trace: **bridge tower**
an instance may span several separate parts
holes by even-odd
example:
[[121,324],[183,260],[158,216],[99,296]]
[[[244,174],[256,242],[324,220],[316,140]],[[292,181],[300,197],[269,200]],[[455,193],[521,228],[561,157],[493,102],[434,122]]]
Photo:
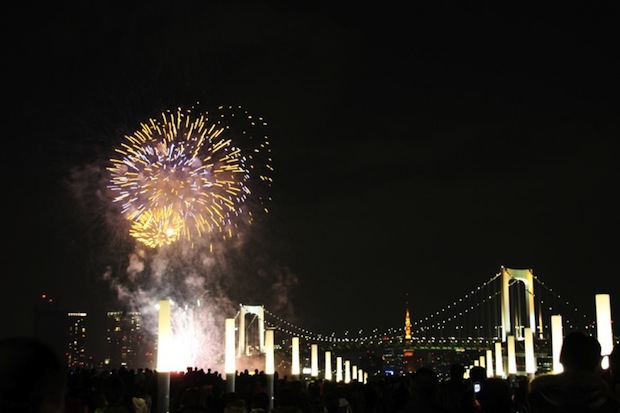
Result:
[[239,333],[237,351],[237,358],[241,357],[242,353],[249,356],[249,349],[246,344],[246,314],[252,314],[255,316],[251,323],[257,322],[258,326],[258,336],[259,350],[260,354],[265,354],[265,337],[264,314],[264,305],[248,305],[240,304],[240,309],[237,315],[238,319],[238,329]]
[[515,315],[515,311],[511,311],[511,307],[510,296],[510,285],[512,280],[524,283],[525,307],[525,320],[528,324],[522,327],[530,327],[532,332],[536,332],[535,296],[534,291],[534,277],[531,269],[516,269],[506,268],[501,266],[501,307],[502,329],[502,341],[506,342],[508,335],[512,335],[519,339],[524,339],[522,329],[516,329]]

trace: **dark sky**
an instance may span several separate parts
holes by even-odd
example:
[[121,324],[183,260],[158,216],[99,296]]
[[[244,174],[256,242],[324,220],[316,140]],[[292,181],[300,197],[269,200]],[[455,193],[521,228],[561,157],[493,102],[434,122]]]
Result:
[[201,102],[209,107],[237,104],[268,120],[274,170],[270,210],[248,234],[246,246],[225,256],[226,266],[214,270],[230,301],[261,304],[303,327],[319,332],[398,327],[403,323],[406,292],[414,320],[438,310],[494,276],[501,267],[533,269],[535,275],[585,311],[593,310],[595,293],[611,293],[614,313],[620,288],[617,265],[619,218],[618,160],[620,47],[617,42],[617,6],[599,2],[573,8],[569,3],[529,6],[514,2],[486,7],[483,2],[384,2],[331,4],[281,1],[91,2],[9,3],[4,11],[1,79],[3,84],[3,185],[5,189],[5,256],[3,314],[10,314],[5,334],[27,332],[33,306],[42,291],[57,297],[63,308],[94,312],[110,309],[115,298],[102,276],[109,267],[119,277],[133,248],[132,240],[108,225],[110,211],[101,199],[107,159],[124,134],[164,110]]

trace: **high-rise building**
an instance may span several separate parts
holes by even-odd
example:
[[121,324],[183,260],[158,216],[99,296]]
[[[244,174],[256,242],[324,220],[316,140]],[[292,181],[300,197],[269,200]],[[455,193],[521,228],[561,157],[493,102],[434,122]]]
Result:
[[125,366],[136,369],[141,368],[154,368],[155,352],[155,339],[142,327],[142,313],[134,311],[111,311],[107,313],[107,333],[108,355],[105,363],[114,368]]
[[77,312],[73,312],[67,313],[67,331],[68,345],[66,354],[69,367],[82,367],[88,365],[89,361],[86,351],[87,329],[86,325],[87,313]]
[[89,365],[90,358],[87,352],[87,313],[81,312],[70,312],[60,307],[57,301],[45,294],[42,294],[35,307],[34,333],[37,338],[49,344],[56,352],[60,356],[66,360],[67,366],[74,367]]

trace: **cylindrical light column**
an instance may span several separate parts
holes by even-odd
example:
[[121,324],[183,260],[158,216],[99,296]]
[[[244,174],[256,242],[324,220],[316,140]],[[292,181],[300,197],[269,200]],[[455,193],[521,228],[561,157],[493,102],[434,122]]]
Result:
[[332,380],[332,368],[331,351],[325,351],[325,368],[324,379],[330,381]]
[[226,386],[227,393],[231,393],[235,391],[236,368],[235,349],[235,318],[226,318],[225,323],[225,364]]
[[597,338],[601,346],[601,355],[603,356],[602,363],[602,368],[606,370],[609,366],[609,356],[613,349],[614,342],[612,330],[610,295],[608,294],[596,294],[595,300],[596,304],[596,312]]
[[312,344],[311,347],[311,377],[316,378],[318,378],[319,369],[318,366],[318,344]]
[[275,368],[274,345],[274,330],[269,328],[265,330],[265,373],[267,381],[267,391],[269,398],[269,402],[268,411],[272,410],[274,406],[274,380]]
[[516,353],[515,340],[515,335],[507,335],[507,347],[508,359],[507,363],[508,367],[508,375],[516,375],[517,373]]
[[486,352],[486,363],[487,377],[492,377],[495,375],[493,365],[493,353],[491,349],[487,349]]
[[300,365],[300,347],[299,349],[300,341],[300,337],[292,337],[292,357],[291,374],[295,379],[299,379],[301,374]]
[[168,299],[159,301],[158,328],[157,379],[158,395],[157,399],[158,413],[168,413],[170,401],[170,372],[172,368],[171,362],[173,351],[172,344],[173,340],[172,333],[171,310],[171,303]]
[[564,370],[563,366],[560,362],[560,354],[563,342],[563,323],[561,315],[551,315],[551,331],[552,353],[552,373],[557,374],[563,372]]
[[534,375],[536,372],[536,361],[534,352],[533,333],[532,329],[530,327],[526,327],[524,330],[525,357],[525,370],[526,374],[530,375]]
[[351,382],[351,365],[349,360],[345,360],[344,363],[344,370],[345,368],[344,375],[345,373],[344,383],[347,384]]
[[502,343],[500,342],[496,342],[495,345],[495,372],[497,376],[501,378],[505,378],[504,364],[503,360]]
[[336,381],[339,383],[343,381],[343,372],[342,357],[338,356],[336,359]]

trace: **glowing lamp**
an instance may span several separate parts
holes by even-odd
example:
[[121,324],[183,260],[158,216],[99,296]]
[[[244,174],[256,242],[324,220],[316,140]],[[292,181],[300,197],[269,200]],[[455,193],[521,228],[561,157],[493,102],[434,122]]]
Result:
[[311,377],[318,377],[318,344],[312,344],[311,347]]
[[299,347],[300,343],[300,337],[292,337],[292,357],[291,374],[294,376],[299,376],[301,372],[300,365],[300,351]]
[[234,392],[235,388],[236,363],[235,358],[235,318],[226,318],[225,323],[225,366],[224,366],[226,377],[226,387],[228,392]]
[[516,355],[515,340],[515,335],[508,335],[507,338],[508,368],[508,375],[516,375],[517,373]]
[[331,352],[326,350],[325,355],[325,368],[324,379],[327,380],[331,381],[332,379],[332,367]]
[[613,339],[611,313],[610,298],[609,294],[596,294],[595,298],[596,306],[596,316],[597,338],[601,346],[601,355],[603,356],[602,363],[602,368],[607,369],[609,366],[609,356],[613,349],[614,341]]
[[493,377],[494,375],[493,360],[493,353],[491,349],[487,349],[486,352],[486,363],[487,377]]
[[524,330],[525,357],[525,370],[526,374],[533,375],[536,371],[536,363],[534,351],[533,334],[532,328],[526,327]]
[[552,353],[552,373],[556,374],[564,371],[563,365],[560,362],[560,355],[563,342],[563,334],[562,315],[551,315]]
[[496,342],[495,345],[495,372],[498,377],[505,378],[504,364],[503,361],[502,343],[500,342]]
[[336,359],[336,381],[338,382],[342,382],[343,380],[343,374],[342,357],[338,356]]
[[265,348],[266,352],[265,359],[265,374],[271,375],[275,374],[274,346],[274,331],[271,329],[267,329],[265,332]]
[[267,377],[267,390],[269,398],[269,410],[273,409],[274,401],[274,379],[275,369],[274,346],[274,329],[267,329],[265,332],[265,373]]
[[173,350],[172,346],[173,342],[171,316],[171,304],[170,300],[161,300],[159,303],[158,326],[158,341],[157,364],[157,368],[158,372],[170,372],[172,368]]

